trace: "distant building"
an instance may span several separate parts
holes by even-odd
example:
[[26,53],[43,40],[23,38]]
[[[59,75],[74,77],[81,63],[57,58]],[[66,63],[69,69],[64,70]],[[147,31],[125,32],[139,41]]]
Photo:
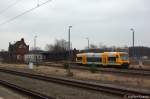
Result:
[[9,43],[9,49],[8,47],[9,56],[9,60],[12,62],[24,62],[24,55],[28,53],[29,51],[29,45],[28,45],[25,43],[23,37],[21,40],[16,42],[16,43],[13,44]]
[[9,62],[9,55],[8,51],[1,51],[0,54],[0,62]]
[[32,51],[28,52],[30,53],[25,54],[24,59],[25,63],[33,62],[34,63],[42,63],[45,58],[43,54],[44,51],[40,50],[34,50]]

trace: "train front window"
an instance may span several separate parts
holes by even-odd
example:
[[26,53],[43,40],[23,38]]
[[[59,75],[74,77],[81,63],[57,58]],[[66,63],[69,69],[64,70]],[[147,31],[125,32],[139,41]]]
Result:
[[122,55],[120,56],[122,60],[128,60],[129,59],[128,55]]

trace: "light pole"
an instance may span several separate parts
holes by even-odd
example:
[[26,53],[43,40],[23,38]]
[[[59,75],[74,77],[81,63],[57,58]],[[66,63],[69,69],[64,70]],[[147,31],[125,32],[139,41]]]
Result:
[[68,47],[69,52],[71,48],[70,45],[70,30],[72,27],[73,26],[69,26],[68,33],[68,44],[69,42]]
[[87,36],[86,38],[88,42],[88,50],[90,48],[89,45],[89,38]]
[[134,41],[134,35],[135,31],[132,27],[130,30],[132,31],[132,35],[133,45],[133,49],[132,47],[133,51],[132,49],[133,60],[135,56],[134,54],[135,54]]
[[37,36],[34,36],[34,50],[36,50],[36,40]]
[[36,51],[36,40],[37,36],[34,36],[34,61],[36,64],[37,66],[37,62]]
[[70,42],[70,33],[72,26],[69,26],[68,31],[68,75],[70,75],[70,57],[71,59],[70,55],[71,57],[70,49],[71,51]]

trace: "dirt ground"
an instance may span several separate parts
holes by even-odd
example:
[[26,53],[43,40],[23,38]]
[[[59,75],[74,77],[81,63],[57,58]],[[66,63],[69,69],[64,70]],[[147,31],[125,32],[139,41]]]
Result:
[[[71,69],[71,72],[73,72],[73,78],[78,79],[93,81],[104,83],[113,83],[117,84],[122,85],[133,87],[141,89],[141,88],[145,88],[149,90],[150,90],[150,78],[146,77],[143,77],[127,75],[111,74],[98,72],[96,73],[91,73],[91,72],[87,70]],[[66,69],[64,69],[57,67],[40,66],[36,67],[37,66],[34,66],[33,71],[35,71],[39,73],[50,75],[65,76],[66,76],[67,72]],[[24,64],[0,64],[0,66],[5,67],[17,68],[28,69],[28,65]]]

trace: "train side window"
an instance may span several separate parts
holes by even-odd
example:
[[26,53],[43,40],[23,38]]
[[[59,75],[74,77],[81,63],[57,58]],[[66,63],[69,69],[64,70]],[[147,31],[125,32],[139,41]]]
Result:
[[77,60],[82,60],[82,57],[77,57]]
[[110,62],[114,62],[112,63],[116,62],[116,57],[109,57],[108,60]]
[[119,58],[119,55],[116,55],[116,58]]
[[102,61],[101,58],[97,58],[99,57],[95,58],[95,62],[101,62]]
[[90,62],[102,62],[102,58],[94,57],[87,57],[87,61]]
[[93,62],[101,62],[102,60],[102,58],[96,57],[94,59],[93,57]]
[[93,60],[93,58],[89,58],[88,56],[87,60],[88,62],[92,62]]
[[102,62],[102,58],[99,58],[99,61]]

